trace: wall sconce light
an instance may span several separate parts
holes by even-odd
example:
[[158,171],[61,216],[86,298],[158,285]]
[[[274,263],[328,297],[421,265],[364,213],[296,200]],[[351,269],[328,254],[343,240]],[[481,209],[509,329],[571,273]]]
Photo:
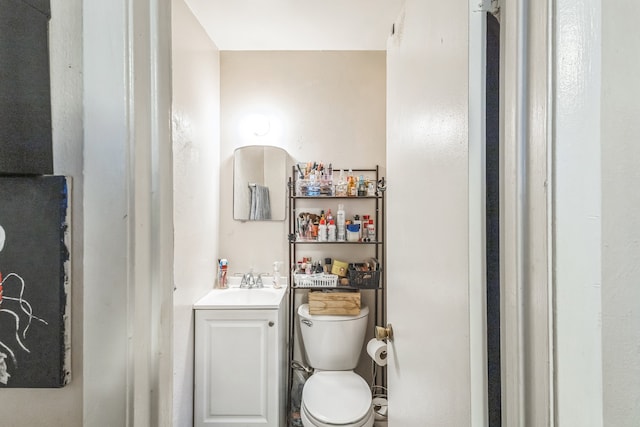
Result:
[[252,114],[247,117],[245,123],[245,128],[252,134],[256,136],[265,136],[269,133],[271,129],[271,125],[269,117],[263,114]]

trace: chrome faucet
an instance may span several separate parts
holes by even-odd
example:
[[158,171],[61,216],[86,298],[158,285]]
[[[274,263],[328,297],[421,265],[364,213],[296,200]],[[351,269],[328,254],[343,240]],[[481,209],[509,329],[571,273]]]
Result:
[[242,279],[241,281],[240,288],[253,288],[255,285],[255,279],[251,270],[249,273],[244,274]]
[[262,272],[255,277],[252,270],[244,275],[241,281],[240,288],[246,288],[250,289],[255,288],[263,288]]

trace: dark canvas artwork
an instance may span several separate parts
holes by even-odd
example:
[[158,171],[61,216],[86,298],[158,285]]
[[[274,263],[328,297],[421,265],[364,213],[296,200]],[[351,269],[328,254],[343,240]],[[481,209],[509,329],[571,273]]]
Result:
[[40,175],[53,173],[50,73],[48,34],[48,26],[50,15],[50,0],[0,0],[0,174]]
[[69,211],[68,183],[66,177],[54,176],[37,177],[0,177],[0,272],[2,276],[0,291],[0,388],[17,387],[41,388],[62,387],[69,379],[68,360],[69,351],[67,307],[69,254],[67,247]]

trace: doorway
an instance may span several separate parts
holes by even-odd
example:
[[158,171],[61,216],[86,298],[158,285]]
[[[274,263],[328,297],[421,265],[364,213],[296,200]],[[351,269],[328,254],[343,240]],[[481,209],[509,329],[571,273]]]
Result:
[[500,40],[500,23],[492,13],[486,13],[486,38],[485,117],[485,144],[486,216],[485,220],[486,232],[486,300],[487,386],[487,410],[489,427],[501,427],[501,370],[500,347],[500,187],[499,94]]

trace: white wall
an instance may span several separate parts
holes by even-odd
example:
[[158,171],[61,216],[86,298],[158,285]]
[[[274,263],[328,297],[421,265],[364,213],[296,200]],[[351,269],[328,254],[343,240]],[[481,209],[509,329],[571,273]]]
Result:
[[468,76],[468,4],[464,2],[447,2],[407,0],[405,14],[396,21],[396,35],[388,44],[388,139],[387,143],[388,193],[387,237],[388,317],[394,328],[395,340],[390,348],[389,383],[389,420],[391,426],[469,426],[471,422],[470,369],[469,279],[468,128],[469,81]]
[[601,260],[600,241],[601,213],[600,174],[600,49],[599,0],[585,2],[559,1],[556,10],[556,77],[555,154],[553,159],[555,176],[554,201],[555,239],[556,359],[556,418],[561,426],[602,426],[601,295]]
[[173,369],[174,373],[173,402],[174,427],[192,425],[194,326],[192,304],[213,287],[217,262],[219,199],[218,195],[220,154],[219,119],[219,53],[183,0],[172,0],[173,66],[173,114],[174,186],[174,209],[175,267]]
[[602,219],[602,343],[604,418],[604,426],[628,427],[637,426],[640,419],[640,197],[640,123],[638,119],[640,115],[640,58],[637,54],[640,50],[640,37],[637,30],[640,3],[632,1],[602,3],[602,54],[601,129]]
[[129,253],[128,230],[128,145],[126,73],[127,65],[125,0],[111,3],[83,1],[83,34],[84,172],[85,176],[84,219],[84,293],[83,346],[84,350],[83,425],[123,425],[126,421],[127,391],[127,320],[128,282],[127,257]]
[[640,358],[637,351],[640,338],[639,280],[640,198],[637,188],[640,183],[638,138],[640,134],[638,123],[640,86],[637,79],[640,63],[635,53],[640,47],[636,29],[639,6],[633,2],[621,2],[611,5],[593,0],[580,3],[561,1],[556,4],[556,152],[555,156],[556,190],[556,262],[557,420],[561,426],[635,426],[640,418]]
[[[385,164],[385,89],[386,85],[385,52],[380,51],[270,52],[222,51],[221,56],[221,146],[220,234],[219,255],[229,260],[231,273],[246,272],[252,266],[255,272],[271,271],[272,261],[288,261],[287,240],[288,222],[241,222],[233,220],[233,151],[240,146],[259,144],[273,145],[283,148],[297,161],[321,161],[345,168],[370,167]],[[240,123],[248,114],[262,113],[279,119],[279,124],[273,125],[274,131],[263,137],[249,136],[240,132]],[[337,209],[337,204],[321,208]]]
[[71,252],[72,265],[71,278],[71,318],[72,372],[71,383],[61,390],[41,389],[0,389],[0,398],[2,410],[1,425],[33,425],[78,426],[82,424],[83,342],[83,177],[82,91],[82,0],[51,0],[52,17],[50,24],[50,55],[53,147],[54,155],[54,174],[72,176],[71,235],[72,239]]

